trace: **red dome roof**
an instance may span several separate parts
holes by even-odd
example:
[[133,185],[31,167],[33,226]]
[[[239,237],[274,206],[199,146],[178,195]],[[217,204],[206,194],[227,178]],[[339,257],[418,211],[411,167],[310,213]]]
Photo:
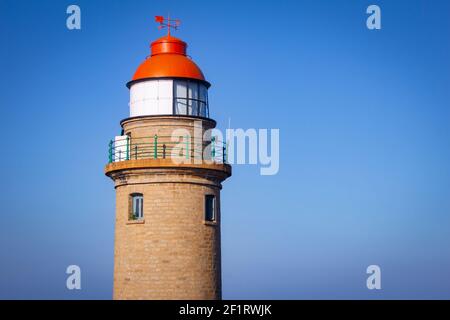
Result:
[[177,38],[167,35],[155,41],[151,44],[151,56],[146,59],[138,68],[128,86],[132,84],[132,82],[139,80],[151,78],[162,78],[166,77],[181,78],[187,78],[194,79],[206,82],[204,75],[200,69],[191,59],[186,56],[186,52],[187,44],[183,41]]

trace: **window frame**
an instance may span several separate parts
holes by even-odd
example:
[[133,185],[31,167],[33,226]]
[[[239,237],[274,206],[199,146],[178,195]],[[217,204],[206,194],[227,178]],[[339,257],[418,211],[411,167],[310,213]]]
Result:
[[[205,84],[199,81],[192,80],[186,79],[173,79],[173,93],[172,97],[173,101],[173,115],[179,115],[200,117],[209,118],[208,88]],[[177,97],[177,84],[183,84],[186,89],[186,97]],[[178,113],[178,102],[185,101],[185,113]],[[190,89],[192,84],[194,84],[196,94],[192,94],[192,96],[196,96],[198,98],[192,98],[190,94]],[[204,100],[201,99],[201,86],[205,86],[205,95]],[[192,113],[193,105],[193,101],[197,105],[195,114]],[[204,105],[205,112],[202,116],[201,111],[201,105]],[[189,113],[191,109],[191,115]]]
[[[144,215],[143,208],[144,210],[143,203],[144,197],[142,193],[131,193],[130,196],[129,214],[128,219],[130,221],[140,221],[144,219]],[[138,203],[136,203],[136,200],[138,200]],[[137,208],[140,210],[135,210]],[[138,215],[135,214],[138,213]]]
[[[204,198],[204,221],[208,223],[216,223],[217,221],[217,199],[216,195],[212,194],[206,194]],[[212,218],[210,218],[208,214],[209,204],[208,200],[211,199],[212,199],[212,208],[211,210],[212,214]]]

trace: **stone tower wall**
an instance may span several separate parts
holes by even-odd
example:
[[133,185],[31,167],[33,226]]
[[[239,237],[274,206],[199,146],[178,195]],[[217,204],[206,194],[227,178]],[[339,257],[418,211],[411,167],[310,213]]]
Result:
[[[171,165],[168,159],[148,159],[117,162],[107,166],[107,174],[115,181],[116,195],[116,211],[114,269],[114,299],[221,299],[221,256],[220,233],[220,195],[221,183],[228,175],[222,170],[212,170],[210,166],[203,165],[191,166],[181,166]],[[169,135],[173,129],[185,128],[193,134],[194,120],[187,117],[162,117],[127,119],[122,122],[125,134],[130,134],[131,138]],[[129,220],[130,202],[130,195],[134,193],[142,193],[144,200],[143,204],[144,220]],[[205,195],[216,195],[216,218],[215,222],[205,221],[204,202]],[[203,130],[214,127],[215,123],[210,120],[203,120]]]

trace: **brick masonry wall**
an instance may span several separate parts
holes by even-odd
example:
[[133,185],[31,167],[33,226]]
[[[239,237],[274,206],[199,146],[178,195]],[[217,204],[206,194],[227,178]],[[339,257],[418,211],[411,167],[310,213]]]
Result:
[[206,131],[215,127],[215,121],[201,118],[186,117],[180,116],[154,116],[148,117],[130,118],[122,121],[122,124],[125,134],[130,134],[132,139],[140,137],[153,137],[155,134],[159,136],[170,136],[175,130],[184,129],[194,136],[194,128],[196,125],[198,129],[201,125],[201,129],[202,134]]
[[[131,146],[130,153],[131,160],[135,157],[135,143],[146,143],[153,144],[155,135],[158,136],[159,147],[161,148],[163,144],[167,143],[169,147],[167,150],[168,154],[171,152],[170,146],[177,144],[184,145],[180,151],[183,158],[185,154],[184,143],[186,134],[190,135],[189,145],[190,151],[190,157],[201,157],[201,152],[202,148],[200,139],[203,138],[210,143],[211,137],[211,131],[215,126],[215,121],[202,118],[198,118],[182,116],[152,116],[150,117],[144,117],[130,118],[121,122],[125,133],[131,137],[130,142]],[[152,150],[146,149],[151,156]],[[175,141],[171,140],[173,135],[176,139]],[[160,148],[159,152],[162,152]]]

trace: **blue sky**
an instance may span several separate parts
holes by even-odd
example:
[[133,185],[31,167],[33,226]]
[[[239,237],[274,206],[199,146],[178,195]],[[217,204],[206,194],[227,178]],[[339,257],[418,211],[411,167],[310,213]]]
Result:
[[[0,0],[0,116],[2,120],[2,181],[0,188],[0,298],[111,299],[112,293],[114,218],[114,190],[112,182],[103,175],[109,139],[120,132],[119,121],[128,115],[128,89],[124,86],[149,52],[148,43],[160,36],[152,17],[169,12],[183,21],[176,35],[189,43],[188,51],[213,85],[209,91],[211,116],[225,129],[230,118],[233,128],[280,128],[280,172],[274,176],[260,176],[258,166],[234,165],[233,177],[226,181],[222,192],[222,231],[223,297],[227,299],[384,298],[450,298],[450,36],[449,1],[333,1],[44,1]],[[82,291],[67,291],[65,268],[72,263],[82,267]],[[72,3],[82,7],[82,31],[69,31],[66,27],[66,7]],[[382,9],[382,30],[370,32],[366,27],[366,7],[377,3]],[[367,290],[365,268],[374,263],[382,269],[382,291]]]

